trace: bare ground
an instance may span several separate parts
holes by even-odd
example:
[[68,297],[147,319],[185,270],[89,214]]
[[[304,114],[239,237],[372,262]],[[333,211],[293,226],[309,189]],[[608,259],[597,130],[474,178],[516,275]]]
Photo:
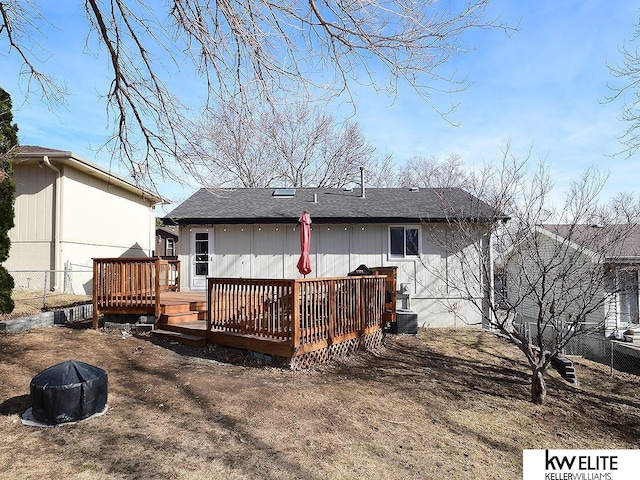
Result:
[[[421,330],[418,336],[389,336],[382,351],[354,356],[342,362],[300,372],[272,368],[222,348],[205,352],[106,331],[54,327],[0,336],[0,478],[269,479],[399,479],[433,478],[470,479],[521,478],[523,448],[640,448],[640,378],[619,372],[610,378],[608,368],[588,361],[578,361],[579,389],[566,384],[554,371],[548,378],[549,398],[543,406],[530,404],[527,371],[514,346],[483,331]],[[43,369],[71,358],[98,366],[109,372],[109,409],[106,415],[73,425],[44,428],[22,426],[20,416],[30,406],[29,381]]]
[[29,316],[43,312],[57,309],[91,302],[92,297],[85,295],[77,295],[59,292],[46,292],[46,297],[42,291],[22,290],[13,290],[11,296],[15,304],[15,308],[11,313],[5,314],[0,314],[0,321]]

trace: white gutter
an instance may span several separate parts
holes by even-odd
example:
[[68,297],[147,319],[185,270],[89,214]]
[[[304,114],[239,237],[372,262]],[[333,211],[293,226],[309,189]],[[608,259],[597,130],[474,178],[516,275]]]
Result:
[[61,173],[59,169],[50,163],[49,158],[46,154],[43,158],[43,163],[57,174],[55,185],[54,212],[54,239],[53,260],[54,270],[52,290],[57,291],[58,289],[58,273],[61,269],[60,266],[61,254],[60,250],[61,238],[61,187],[62,183],[61,178]]

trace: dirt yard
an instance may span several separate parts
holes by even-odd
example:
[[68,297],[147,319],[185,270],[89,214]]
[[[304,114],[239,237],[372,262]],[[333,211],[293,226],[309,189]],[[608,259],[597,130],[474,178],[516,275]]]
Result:
[[44,311],[55,310],[63,307],[67,307],[87,303],[91,303],[92,297],[85,295],[78,295],[55,292],[47,292],[46,299],[41,291],[27,291],[13,290],[11,296],[15,303],[15,309],[9,314],[0,314],[0,321],[23,317],[40,313]]
[[[514,346],[481,331],[421,330],[418,336],[388,336],[385,349],[300,373],[265,366],[228,350],[215,349],[207,353],[112,332],[54,327],[0,336],[0,478],[67,479],[368,479],[520,479],[523,448],[640,448],[640,378],[625,373],[609,377],[607,367],[581,360],[576,369],[582,386],[574,389],[553,372],[549,381],[549,399],[543,407],[529,403],[527,371]],[[22,426],[21,415],[30,405],[29,382],[41,370],[70,358],[105,368],[109,379],[109,409],[106,415],[77,424],[45,428]]]

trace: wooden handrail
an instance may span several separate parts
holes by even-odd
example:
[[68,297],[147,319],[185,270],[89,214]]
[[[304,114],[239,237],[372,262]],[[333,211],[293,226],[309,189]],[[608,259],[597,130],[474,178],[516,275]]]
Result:
[[360,336],[371,329],[381,328],[385,299],[385,276],[356,276],[324,278],[275,280],[266,279],[208,278],[208,310],[207,331],[219,331],[289,342],[293,355],[309,351]]
[[180,261],[164,260],[157,257],[149,258],[95,258],[93,266],[93,326],[97,329],[99,312],[108,313],[140,313],[153,314],[158,318],[160,311],[160,293],[164,291],[180,291]]

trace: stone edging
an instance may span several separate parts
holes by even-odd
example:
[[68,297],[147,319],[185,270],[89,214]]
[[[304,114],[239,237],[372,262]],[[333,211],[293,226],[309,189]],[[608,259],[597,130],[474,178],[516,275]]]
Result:
[[51,326],[58,324],[63,324],[83,319],[92,318],[93,312],[93,307],[92,303],[88,303],[65,308],[60,310],[44,312],[30,316],[2,321],[0,321],[0,332],[20,332],[40,327]]

